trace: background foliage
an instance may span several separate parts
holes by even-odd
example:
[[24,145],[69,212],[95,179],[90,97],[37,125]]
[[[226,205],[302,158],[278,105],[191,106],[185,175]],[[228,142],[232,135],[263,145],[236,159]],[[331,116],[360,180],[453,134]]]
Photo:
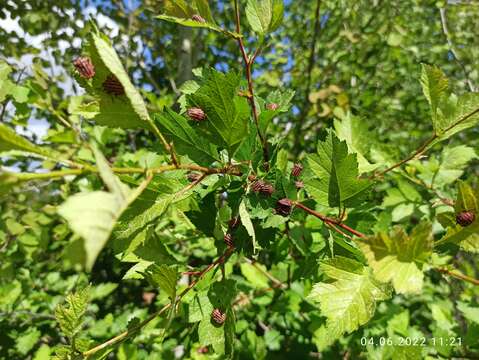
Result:
[[[261,47],[251,72],[258,115],[259,141],[248,98],[251,94],[236,29],[234,1],[217,1],[195,1],[196,11],[179,1],[6,1],[0,12],[0,166],[0,359],[27,359],[72,358],[129,329],[128,341],[94,352],[90,358],[144,359],[159,358],[370,358],[374,359],[473,358],[479,355],[479,318],[477,261],[479,220],[464,229],[454,223],[454,213],[477,209],[478,189],[478,101],[479,7],[470,1],[285,1],[281,24],[281,1],[240,1],[243,42],[249,54]],[[222,169],[232,161],[239,166],[225,174],[210,173],[195,187],[186,178],[193,168],[177,169],[171,163],[169,142],[184,166]],[[94,60],[96,76],[87,82],[74,71],[71,60],[86,53]],[[109,72],[116,75],[127,94],[120,99],[103,92],[102,84]],[[247,176],[253,174],[276,187],[271,199],[253,192]],[[277,200],[286,197],[299,201],[309,212],[297,205],[288,218],[273,212]],[[223,242],[230,218],[238,215],[242,224],[233,232],[236,249],[234,253]],[[353,239],[333,222],[322,222],[315,211],[334,219],[344,213],[343,222],[357,233]],[[208,121],[194,124],[183,114],[191,106],[204,108]],[[298,191],[290,173],[294,162],[302,162],[304,189]],[[227,314],[225,325],[215,327],[210,319],[213,308],[222,308]],[[263,165],[263,141],[269,141],[269,171]],[[426,338],[425,345],[400,344],[400,340]],[[196,283],[197,273],[211,264],[215,266]],[[190,20],[197,11],[208,21],[204,24]],[[148,173],[143,170],[170,167],[175,171]],[[385,173],[402,159],[411,160]],[[266,109],[271,102],[280,105],[275,111]],[[193,281],[194,289],[183,293]]]

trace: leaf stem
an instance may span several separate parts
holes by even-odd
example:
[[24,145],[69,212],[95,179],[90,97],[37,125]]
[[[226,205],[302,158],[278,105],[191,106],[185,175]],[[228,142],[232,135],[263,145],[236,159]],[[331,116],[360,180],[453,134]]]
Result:
[[[257,132],[259,138],[262,145],[263,151],[263,158],[266,164],[269,160],[268,146],[266,138],[261,133],[259,125],[259,119],[258,112],[256,106],[254,92],[254,88],[252,76],[252,68],[255,60],[261,50],[261,47],[258,47],[251,59],[246,52],[243,39],[242,37],[237,38],[238,43],[242,56],[245,66],[246,77],[248,85],[248,98],[252,111],[253,117]],[[234,0],[236,31],[239,35],[241,33],[240,12],[238,2],[238,0]]]
[[[138,332],[151,321],[162,314],[171,307],[172,302],[170,302],[141,322],[137,325],[128,329],[120,334],[99,345],[82,353],[83,356],[87,358],[106,348],[117,344],[131,337]],[[228,248],[221,256],[199,273],[197,278],[190,283],[178,296],[175,303],[179,303],[184,296],[193,288],[197,285],[204,275],[220,264],[224,263],[229,257],[233,253],[234,249]]]

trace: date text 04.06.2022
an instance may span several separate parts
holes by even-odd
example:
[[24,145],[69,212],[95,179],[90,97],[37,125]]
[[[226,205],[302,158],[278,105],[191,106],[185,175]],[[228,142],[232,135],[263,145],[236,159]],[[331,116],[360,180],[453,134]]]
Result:
[[462,338],[458,337],[430,337],[432,338],[420,337],[415,338],[409,337],[396,337],[392,338],[388,337],[362,337],[360,341],[362,346],[434,346],[462,346]]

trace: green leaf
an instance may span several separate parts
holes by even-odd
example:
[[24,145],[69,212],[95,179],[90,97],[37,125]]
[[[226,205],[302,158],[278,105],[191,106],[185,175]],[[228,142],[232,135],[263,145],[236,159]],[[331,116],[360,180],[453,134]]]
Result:
[[71,340],[78,334],[81,329],[84,315],[88,305],[90,288],[86,287],[76,292],[67,295],[65,300],[66,304],[59,304],[55,310],[55,317],[63,333]]
[[108,165],[106,160],[96,146],[92,146],[101,178],[109,190],[109,192],[101,191],[97,191],[86,193],[80,193],[69,197],[58,209],[58,213],[67,220],[72,230],[83,238],[86,255],[85,265],[87,270],[91,270],[97,257],[106,244],[115,225],[117,220],[123,212],[135,199],[140,194],[143,189],[139,187],[136,191],[132,191],[116,177]]
[[12,129],[5,124],[0,123],[0,152],[14,150],[18,150],[23,151],[29,153],[37,154],[46,157],[55,157],[50,150],[42,148],[32,143],[23,137],[19,135]]
[[[249,284],[255,287],[260,289],[264,289],[269,287],[269,281],[267,277],[253,265],[248,263],[242,263],[240,266],[242,275],[248,280]],[[263,265],[257,264],[255,265],[259,266],[264,267]]]
[[146,277],[151,284],[155,287],[159,288],[163,291],[168,295],[170,299],[174,299],[176,292],[176,286],[178,273],[176,267],[163,265],[153,265],[149,267],[146,271]]
[[465,318],[469,320],[478,324],[479,324],[479,307],[475,307],[471,306],[465,302],[459,301],[457,303],[457,307],[462,313]]
[[[184,1],[182,0],[166,0],[164,3],[164,14],[158,15],[156,18],[184,26],[196,28],[204,28],[222,33],[233,38],[241,38],[240,34],[226,30],[216,24],[213,17],[207,0],[194,0],[197,9],[195,9]],[[204,22],[196,21],[191,18],[195,15],[199,15],[206,21]]]
[[216,147],[204,138],[199,135],[183,116],[179,115],[168,109],[164,113],[156,114],[155,119],[160,125],[160,129],[166,137],[173,140],[175,145],[175,149],[179,155],[186,155],[200,165],[211,165],[212,162],[219,161],[219,155]]
[[307,155],[307,162],[312,173],[305,181],[305,185],[307,190],[315,199],[319,204],[327,206],[334,207],[351,205],[359,199],[367,188],[371,186],[371,181],[358,179],[358,166],[356,154],[349,154],[346,142],[340,141],[332,131],[329,131],[326,140],[318,143],[317,154]]
[[225,354],[225,337],[224,330],[223,326],[215,326],[210,319],[211,318],[207,318],[202,320],[199,324],[198,331],[198,337],[200,342],[202,346],[206,346],[211,345],[217,354]]
[[369,321],[374,316],[377,301],[387,300],[390,296],[390,288],[386,285],[379,282],[372,276],[371,269],[351,259],[338,256],[320,263],[321,268],[332,281],[316,283],[308,297],[308,299],[319,303],[321,314],[327,318],[326,331],[329,335],[330,340],[338,337],[345,332],[350,332],[354,331]]
[[438,67],[422,64],[421,84],[423,89],[423,92],[430,105],[433,124],[436,133],[441,133],[445,127],[441,122],[438,112],[439,105],[447,95],[448,85],[448,80],[442,71]]
[[470,252],[479,253],[479,221],[476,215],[476,220],[470,225],[466,227],[462,227],[459,225],[449,228],[443,238],[438,241],[441,243],[450,243],[459,244],[461,247],[463,249]]
[[479,210],[479,206],[478,195],[471,186],[467,183],[463,181],[458,181],[458,193],[457,198],[455,202],[455,212],[458,213],[465,211],[473,211],[478,214]]
[[214,308],[209,299],[207,292],[201,292],[196,294],[191,302],[188,307],[188,322],[192,323],[200,321],[204,319],[209,319]]
[[195,0],[195,3],[199,13],[208,23],[213,24],[215,23],[211,10],[209,5],[208,0]]
[[262,133],[266,133],[274,117],[281,113],[287,112],[290,107],[290,103],[295,94],[293,90],[288,89],[283,91],[276,90],[267,95],[266,104],[270,104],[273,103],[278,105],[278,108],[275,110],[271,110],[265,109],[260,112],[259,117],[259,123],[260,129]]
[[35,345],[39,339],[41,335],[41,334],[40,330],[33,328],[29,328],[29,329],[16,339],[16,347],[19,352],[23,355],[26,355]]
[[16,85],[11,89],[11,94],[14,99],[17,103],[23,103],[27,101],[28,99],[28,95],[30,91],[30,89],[26,87],[18,85]]
[[428,185],[436,187],[442,187],[450,184],[454,182],[462,176],[466,167],[469,162],[477,157],[477,155],[473,148],[463,145],[452,147],[445,147],[439,159],[433,156],[427,161],[415,161],[411,163],[419,170],[418,177],[424,181]]
[[282,0],[272,0],[272,17],[271,22],[269,27],[269,31],[272,32],[274,31],[282,24],[284,15],[284,1]]
[[[119,58],[116,52],[107,40],[103,34],[94,32],[90,35],[90,39],[87,49],[95,67],[95,75],[90,81],[95,93],[99,98],[99,113],[94,119],[97,123],[111,127],[132,128],[144,128],[151,129],[153,125],[148,113],[144,100],[132,83]],[[106,93],[103,88],[103,84],[107,77],[113,74],[124,88],[125,94],[119,96]]]
[[[208,292],[203,291],[195,295],[188,308],[188,320],[190,323],[200,321],[198,329],[198,335],[200,343],[204,346],[211,345],[216,353],[221,354],[231,355],[233,351],[234,329],[234,314],[231,308],[231,304],[236,295],[236,286],[234,281],[230,279],[214,283]],[[211,321],[211,314],[214,308],[219,308],[226,312],[227,317],[226,321],[223,325],[219,326]]]
[[475,126],[479,123],[479,93],[467,93],[459,97],[451,96],[447,105],[450,109],[444,109],[442,114],[438,116],[437,125],[435,126],[436,134],[439,136],[427,147],[429,148],[442,141],[446,140],[456,133]]
[[458,244],[463,249],[470,252],[479,253],[479,218],[477,214],[479,214],[479,191],[473,189],[470,185],[462,181],[458,181],[458,195],[454,205],[456,214],[465,211],[473,211],[476,215],[476,219],[473,223],[465,227],[459,225],[454,223],[448,222],[449,226],[444,237],[437,242],[438,244],[451,243]]
[[233,72],[224,74],[213,69],[207,69],[203,71],[203,82],[200,88],[193,94],[187,95],[188,103],[192,106],[201,108],[207,114],[207,119],[198,124],[198,128],[204,132],[211,142],[227,149],[231,157],[247,135],[248,135],[250,111],[248,103],[246,99],[237,95],[238,88],[240,83],[240,75]]
[[[170,193],[165,195],[161,195],[151,202],[148,202],[145,207],[141,206],[135,202],[132,206],[123,213],[114,232],[115,239],[125,242],[130,242],[131,245],[126,252],[127,254],[135,250],[139,243],[143,241],[141,232],[146,226],[159,220],[167,211],[171,203],[173,203],[175,199]],[[138,202],[141,200],[139,197]]]
[[284,6],[282,0],[248,0],[246,7],[246,17],[253,31],[261,35],[265,35],[269,32],[273,31],[281,25],[284,13]]
[[239,207],[239,214],[241,221],[242,225],[246,228],[248,234],[252,237],[253,245],[253,249],[255,252],[257,248],[256,237],[254,227],[247,209],[246,206],[244,199],[240,204]]
[[424,277],[423,270],[423,265],[431,255],[433,244],[432,227],[430,223],[424,222],[415,227],[409,236],[401,227],[395,227],[389,235],[382,233],[359,242],[359,245],[366,257],[376,279],[382,282],[392,282],[394,288],[397,293],[417,293],[421,291]]
[[369,153],[372,141],[371,140],[372,136],[368,130],[365,122],[361,118],[354,116],[349,112],[340,119],[334,119],[334,128],[339,139],[347,143],[349,151],[357,154],[358,164],[358,169],[360,174],[375,170],[378,166],[378,164],[372,164],[364,157]]

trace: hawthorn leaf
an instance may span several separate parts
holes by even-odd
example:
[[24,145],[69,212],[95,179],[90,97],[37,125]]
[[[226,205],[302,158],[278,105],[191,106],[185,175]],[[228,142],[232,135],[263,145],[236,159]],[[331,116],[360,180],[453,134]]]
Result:
[[[473,211],[476,215],[475,221],[470,225],[463,227],[458,224],[449,222],[449,226],[443,238],[438,241],[437,244],[450,243],[458,244],[464,250],[475,253],[479,253],[479,192],[477,189],[473,189],[468,183],[462,181],[458,181],[458,194],[454,206],[456,214],[465,211]],[[454,218],[454,213],[450,215]]]
[[458,244],[463,250],[474,253],[479,253],[479,221],[476,215],[476,220],[470,225],[466,227],[461,227],[459,224],[449,228],[443,238],[438,243],[453,243]]
[[214,325],[209,317],[204,319],[199,323],[198,330],[198,335],[199,341],[202,346],[206,346],[211,345],[216,353],[221,355],[225,353],[225,339],[224,326],[218,326]]
[[273,118],[281,113],[287,112],[290,107],[290,103],[295,94],[294,90],[288,89],[284,91],[276,90],[269,94],[268,95],[265,102],[267,104],[275,104],[279,107],[274,110],[266,109],[262,110],[259,114],[259,126],[262,133],[266,133],[270,124],[271,124]]
[[187,95],[187,100],[191,107],[200,107],[207,114],[207,119],[198,124],[198,129],[204,132],[211,142],[227,149],[231,157],[243,140],[248,135],[249,127],[250,108],[246,99],[237,95],[238,88],[240,84],[240,77],[238,73],[230,72],[225,74],[213,69],[205,69],[203,72],[203,81],[201,87],[193,94]]
[[425,64],[422,64],[421,83],[424,94],[430,105],[433,124],[436,133],[440,133],[444,128],[444,124],[442,124],[439,116],[438,115],[439,105],[447,95],[448,85],[448,79],[438,67]]
[[462,176],[466,167],[469,162],[478,157],[474,149],[465,145],[460,145],[453,147],[445,147],[442,152],[440,157],[431,156],[427,161],[421,161],[417,160],[411,163],[419,172],[418,177],[426,183],[427,185],[436,187],[436,188],[445,186],[453,183]]
[[358,164],[356,154],[349,154],[347,145],[345,141],[340,141],[336,135],[330,130],[325,141],[318,143],[317,154],[312,154],[307,156],[307,161],[311,173],[304,182],[307,190],[313,197],[316,201],[322,205],[333,207],[344,206],[348,206],[354,203],[364,195],[365,190],[371,186],[371,182],[367,180],[358,179]]
[[239,214],[241,221],[242,225],[246,228],[248,235],[252,236],[253,246],[253,251],[256,251],[258,247],[257,248],[256,237],[254,227],[249,214],[244,200],[240,202],[239,209]]
[[366,257],[376,279],[385,283],[392,282],[394,288],[397,293],[418,293],[422,290],[424,277],[423,270],[423,265],[432,254],[433,243],[432,228],[431,224],[427,222],[423,222],[416,226],[409,235],[399,226],[395,227],[390,234],[380,233],[359,242],[360,247]]
[[284,16],[284,1],[282,0],[272,0],[272,17],[271,22],[269,27],[269,31],[272,32],[276,30],[282,24]]
[[380,165],[376,164],[372,164],[364,157],[369,153],[371,145],[371,135],[366,126],[366,123],[359,118],[354,116],[348,112],[340,120],[336,119],[334,121],[334,125],[335,131],[339,139],[347,143],[349,151],[357,154],[358,164],[358,169],[360,174],[374,170]]
[[203,291],[196,294],[192,300],[188,305],[188,322],[192,323],[200,321],[204,319],[209,319],[214,308],[209,299],[207,292]]
[[65,300],[66,304],[59,304],[55,310],[55,317],[62,331],[69,339],[73,339],[75,336],[81,329],[83,321],[83,317],[87,309],[90,293],[90,287],[88,286],[76,292],[67,295]]
[[467,303],[462,301],[458,301],[457,303],[457,307],[461,312],[465,318],[477,324],[479,324],[479,307],[475,306],[471,306]]
[[8,64],[2,60],[0,63],[0,102],[2,102],[10,95],[18,103],[23,103],[27,101],[30,90],[29,88],[16,84],[9,79],[8,78],[12,70]]
[[215,308],[226,309],[230,307],[237,293],[235,280],[231,279],[223,279],[212,284],[208,292],[209,298],[212,304]]
[[455,212],[458,213],[465,211],[473,211],[478,214],[479,209],[479,205],[478,192],[473,189],[469,184],[463,181],[458,181],[458,193],[457,198],[455,202]]
[[54,158],[56,157],[51,150],[46,149],[32,143],[30,141],[19,135],[12,129],[5,124],[0,123],[0,153],[5,151],[18,150],[28,153],[37,154],[49,158]]
[[[233,352],[233,348],[235,320],[233,311],[231,309],[231,304],[236,296],[236,285],[234,280],[229,279],[213,283],[208,292],[204,291],[197,293],[189,304],[188,309],[188,320],[190,323],[200,321],[198,328],[198,335],[200,343],[204,346],[211,345],[217,354],[225,354],[229,359]],[[211,315],[214,308],[219,308],[226,312],[226,320],[224,324],[219,325],[212,322]]]
[[177,114],[170,109],[166,109],[165,112],[158,114],[154,117],[157,122],[160,126],[160,129],[166,137],[173,140],[175,145],[175,150],[182,155],[186,155],[195,162],[201,165],[208,165],[220,159],[216,146],[212,144],[207,140],[199,135],[186,119],[182,116]]
[[103,155],[99,150],[96,145],[92,145],[93,149],[101,177],[109,191],[97,191],[81,193],[70,196],[58,209],[58,213],[67,220],[70,227],[73,231],[84,239],[84,244],[86,255],[85,266],[88,271],[91,271],[97,257],[106,244],[117,221],[123,212],[135,199],[143,190],[141,186],[134,191],[120,181],[114,174]]
[[446,140],[456,133],[475,126],[479,123],[479,93],[466,93],[457,98],[455,96],[451,96],[449,103],[450,109],[441,117],[440,124],[441,127],[439,132],[437,132],[438,136],[428,147],[429,148],[433,146],[437,143]]
[[[184,26],[196,28],[203,28],[219,32],[234,38],[241,38],[241,35],[235,32],[229,31],[222,28],[215,23],[210,7],[207,0],[194,0],[197,9],[194,8],[183,0],[166,0],[163,7],[164,13],[157,16],[158,19],[178,24]],[[193,18],[196,15],[200,15],[205,21],[198,21]]]
[[[89,54],[95,67],[95,75],[91,80],[91,86],[94,90],[99,102],[99,112],[94,119],[98,124],[105,125],[110,127],[131,128],[138,128],[153,129],[153,124],[147,110],[145,102],[139,92],[132,83],[122,64],[120,59],[116,52],[104,35],[98,32],[93,32],[90,37],[86,50]],[[123,87],[125,95],[114,95],[106,93],[103,88],[103,84],[107,78],[113,74],[116,77]],[[89,86],[83,86],[88,90]]]
[[377,281],[372,275],[371,269],[354,260],[339,256],[322,262],[319,266],[331,281],[316,283],[307,298],[312,301],[319,303],[321,314],[327,318],[326,326],[327,331],[334,340],[344,333],[348,333],[354,331],[369,321],[373,316],[375,312],[377,302],[388,299],[391,294],[390,287]]
[[[269,287],[269,281],[267,277],[259,270],[251,264],[247,263],[242,263],[240,266],[241,273],[248,281],[251,285],[257,288],[262,289]],[[264,267],[263,265],[257,264],[255,265],[259,266]]]
[[277,29],[281,25],[284,14],[284,7],[283,0],[248,0],[246,7],[246,17],[253,31],[262,36]]
[[208,0],[195,0],[196,7],[198,10],[199,15],[207,21],[207,23],[214,24],[215,24],[215,22],[209,5]]
[[155,287],[159,288],[167,294],[170,299],[174,299],[176,293],[176,289],[177,279],[178,275],[177,268],[173,266],[169,266],[164,264],[158,265],[153,264],[145,272],[147,280]]

